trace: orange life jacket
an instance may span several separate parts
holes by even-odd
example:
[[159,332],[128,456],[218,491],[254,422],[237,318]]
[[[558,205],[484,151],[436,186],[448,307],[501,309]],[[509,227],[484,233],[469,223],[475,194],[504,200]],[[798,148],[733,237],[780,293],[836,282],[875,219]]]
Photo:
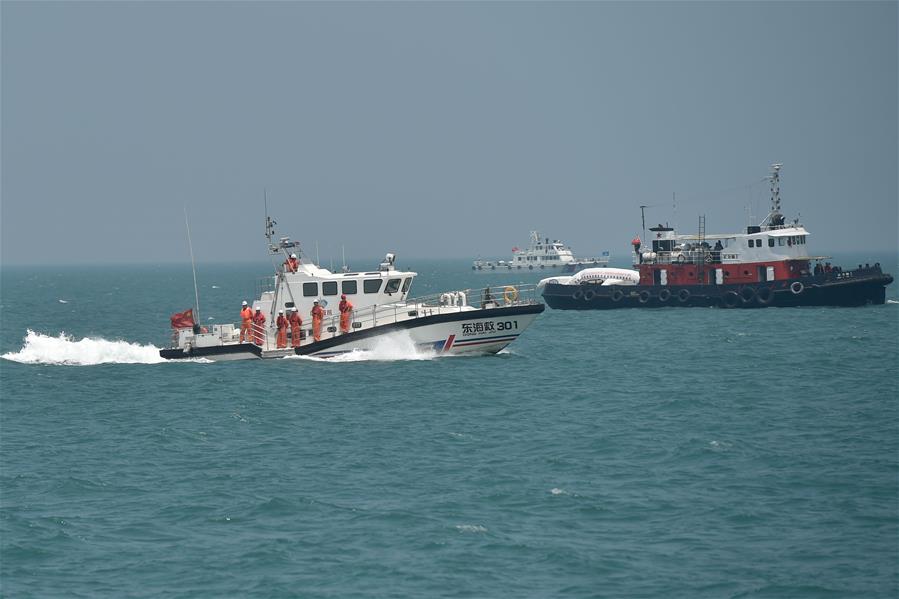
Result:
[[245,307],[240,311],[240,316],[243,322],[248,323],[253,320],[253,312],[251,308]]

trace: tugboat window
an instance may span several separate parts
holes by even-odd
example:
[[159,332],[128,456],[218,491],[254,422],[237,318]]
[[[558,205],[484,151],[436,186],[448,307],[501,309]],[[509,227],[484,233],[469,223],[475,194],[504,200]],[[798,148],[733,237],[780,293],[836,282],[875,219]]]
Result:
[[303,293],[304,297],[313,297],[318,295],[318,284],[314,282],[307,282],[303,284]]
[[357,294],[357,280],[343,280],[342,283],[342,293],[349,295],[353,295]]
[[384,291],[391,294],[397,292],[399,289],[401,279],[397,278],[398,279],[392,279],[388,280],[387,284]]
[[407,293],[411,285],[412,279],[413,278],[409,277],[404,280],[402,290],[403,293]]
[[769,236],[768,241],[768,246],[770,247],[774,247],[775,243],[774,238],[770,238]]
[[336,281],[328,281],[322,283],[322,289],[323,295],[328,296],[336,296],[338,293],[338,286]]
[[779,237],[778,240],[778,244],[779,246],[783,246],[785,243],[785,242],[783,237]]
[[381,287],[382,279],[367,279],[363,281],[363,285],[364,293],[369,294],[378,293]]

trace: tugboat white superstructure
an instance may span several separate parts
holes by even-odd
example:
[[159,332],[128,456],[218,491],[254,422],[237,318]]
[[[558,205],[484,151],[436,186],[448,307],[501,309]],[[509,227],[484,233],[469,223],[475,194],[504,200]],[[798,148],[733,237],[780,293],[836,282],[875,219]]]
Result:
[[561,273],[574,273],[585,268],[605,266],[609,261],[608,251],[602,257],[580,258],[575,257],[570,247],[565,246],[561,241],[542,238],[537,231],[531,231],[529,247],[525,249],[513,248],[513,256],[509,261],[501,260],[475,260],[472,264],[472,270],[479,273],[494,273],[532,271],[544,271],[548,270]]
[[[259,311],[266,319],[262,326],[254,325],[250,338],[241,342],[239,324],[213,325],[210,331],[194,325],[174,329],[172,347],[159,351],[162,358],[177,359],[201,357],[213,360],[229,360],[284,357],[290,355],[332,356],[353,351],[373,349],[386,334],[402,334],[419,348],[450,353],[496,353],[516,339],[546,307],[536,299],[535,286],[501,286],[495,296],[490,289],[457,291],[415,299],[407,298],[416,272],[397,270],[394,255],[388,253],[377,269],[366,272],[333,272],[297,259],[296,270],[280,265],[273,276],[264,279],[260,296],[252,302],[253,312]],[[287,347],[278,347],[276,321],[279,311],[288,314],[295,308],[303,320],[299,339],[288,338]],[[274,243],[274,222],[267,218],[266,229],[270,253],[288,258],[299,253],[299,244],[284,236]],[[339,330],[338,300],[344,294],[353,305],[349,332],[343,333]],[[315,301],[325,311],[319,341],[313,338],[310,314]],[[478,307],[469,304],[478,301]]]
[[606,309],[626,307],[699,306],[717,306],[727,308],[816,305],[821,306],[853,306],[885,303],[885,286],[893,282],[893,276],[883,273],[878,263],[846,271],[825,261],[830,257],[810,255],[807,249],[808,232],[797,219],[788,224],[781,212],[779,182],[780,164],[774,164],[771,176],[771,211],[760,224],[749,226],[745,233],[705,235],[705,217],[700,217],[697,235],[677,235],[673,228],[660,224],[649,229],[652,234],[651,246],[643,249],[640,238],[632,240],[634,267],[628,281],[606,281],[586,278],[546,279],[540,282],[543,297],[550,307],[560,309]]

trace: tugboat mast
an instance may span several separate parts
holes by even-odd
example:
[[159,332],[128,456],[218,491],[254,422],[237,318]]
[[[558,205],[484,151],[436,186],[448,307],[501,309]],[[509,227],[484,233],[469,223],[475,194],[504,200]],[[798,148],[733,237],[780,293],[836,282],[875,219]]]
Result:
[[780,163],[771,164],[772,174],[768,177],[770,181],[771,201],[771,209],[765,220],[762,221],[761,226],[771,228],[783,225],[785,220],[781,210],[779,183],[779,170],[784,166]]

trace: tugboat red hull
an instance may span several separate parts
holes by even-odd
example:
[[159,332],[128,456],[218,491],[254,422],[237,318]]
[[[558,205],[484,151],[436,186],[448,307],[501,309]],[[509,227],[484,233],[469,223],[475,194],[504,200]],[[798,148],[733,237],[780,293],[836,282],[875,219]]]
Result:
[[809,276],[786,280],[739,284],[707,285],[638,285],[634,286],[585,284],[571,285],[548,283],[543,289],[543,298],[551,308],[576,310],[595,309],[680,307],[757,308],[767,307],[828,306],[851,307],[885,303],[885,287],[893,282],[893,277],[882,272],[878,266],[844,273],[837,277],[825,276]]

